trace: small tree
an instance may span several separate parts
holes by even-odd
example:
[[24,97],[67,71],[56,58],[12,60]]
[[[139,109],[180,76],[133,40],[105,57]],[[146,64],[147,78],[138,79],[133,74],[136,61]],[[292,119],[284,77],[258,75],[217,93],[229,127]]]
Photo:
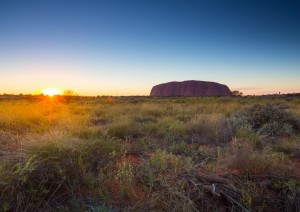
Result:
[[78,95],[75,91],[71,90],[65,90],[63,93],[64,96],[78,96]]
[[231,92],[231,95],[234,96],[242,96],[243,94],[243,93],[237,90],[235,90]]

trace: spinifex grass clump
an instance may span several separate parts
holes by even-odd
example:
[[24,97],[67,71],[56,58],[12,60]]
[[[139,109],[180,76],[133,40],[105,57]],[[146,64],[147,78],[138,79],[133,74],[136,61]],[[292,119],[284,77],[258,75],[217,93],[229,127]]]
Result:
[[193,171],[194,171],[194,165],[192,160],[190,157],[178,156],[175,155],[171,153],[169,153],[163,150],[157,150],[154,154],[150,159],[150,160],[146,162],[144,166],[145,170],[147,173],[151,172],[151,174],[155,173],[166,174],[166,173],[177,174],[181,172],[183,173],[185,172],[189,173]]
[[220,144],[225,143],[231,140],[232,136],[232,131],[231,126],[227,118],[223,117],[225,116],[221,114],[208,115],[210,114],[202,114],[204,115],[194,116],[193,119],[186,124],[188,135],[193,135],[199,138],[196,139],[199,140],[204,143],[209,143]]
[[270,147],[266,145],[263,149],[258,148],[253,142],[248,140],[236,139],[229,144],[225,150],[225,155],[221,156],[222,159],[220,165],[223,166],[227,166],[231,169],[237,169],[241,174],[245,175],[268,174],[272,174],[278,176],[285,176],[293,172],[293,167],[287,155],[281,152],[277,152]]

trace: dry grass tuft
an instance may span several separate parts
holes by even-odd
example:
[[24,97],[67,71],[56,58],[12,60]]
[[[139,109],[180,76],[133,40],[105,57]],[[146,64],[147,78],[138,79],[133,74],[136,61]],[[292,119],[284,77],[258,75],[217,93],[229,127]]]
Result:
[[269,147],[265,147],[265,148],[261,150],[256,148],[255,144],[251,142],[237,139],[235,139],[230,143],[228,147],[221,163],[221,166],[225,166],[232,169],[238,169],[242,174],[247,175],[268,174],[282,176],[286,176],[291,173],[292,173],[293,169],[292,163],[286,155],[282,153],[275,151]]

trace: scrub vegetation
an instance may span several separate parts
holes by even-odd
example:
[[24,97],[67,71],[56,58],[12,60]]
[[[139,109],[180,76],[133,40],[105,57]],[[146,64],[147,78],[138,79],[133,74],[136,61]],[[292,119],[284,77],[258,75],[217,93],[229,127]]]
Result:
[[7,96],[0,96],[0,211],[300,211],[300,100],[298,96],[230,97],[185,98],[123,97],[37,96]]

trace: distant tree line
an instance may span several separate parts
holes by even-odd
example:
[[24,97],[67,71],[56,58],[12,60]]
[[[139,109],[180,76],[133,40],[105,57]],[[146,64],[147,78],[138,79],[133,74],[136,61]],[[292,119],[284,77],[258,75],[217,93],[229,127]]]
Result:
[[237,90],[235,90],[231,92],[231,95],[237,97],[244,95],[243,94],[243,93]]

